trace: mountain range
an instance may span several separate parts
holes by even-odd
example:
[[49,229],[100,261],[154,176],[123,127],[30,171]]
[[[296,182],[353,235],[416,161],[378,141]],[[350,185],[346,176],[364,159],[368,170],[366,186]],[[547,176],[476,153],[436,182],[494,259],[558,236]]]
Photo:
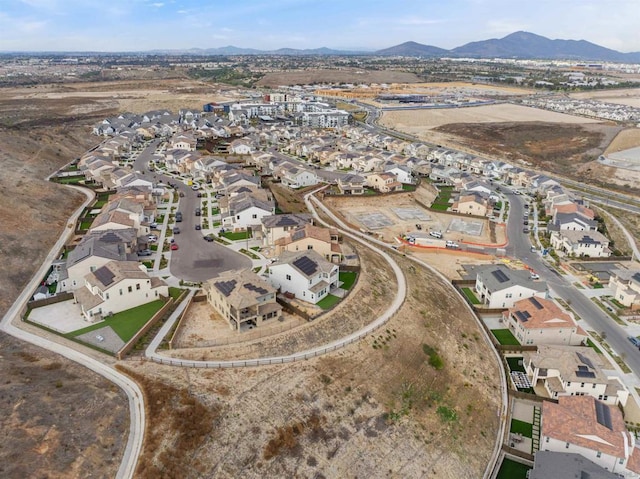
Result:
[[305,49],[285,48],[269,51],[231,46],[207,49],[191,49],[181,53],[209,55],[242,55],[263,54],[286,55],[367,55],[421,57],[425,58],[448,57],[541,59],[558,59],[588,61],[606,61],[628,63],[640,63],[640,52],[624,53],[597,45],[585,40],[569,40],[553,39],[527,32],[519,31],[498,39],[491,39],[473,42],[448,50],[434,46],[421,44],[411,41],[373,52],[336,50],[327,48]]

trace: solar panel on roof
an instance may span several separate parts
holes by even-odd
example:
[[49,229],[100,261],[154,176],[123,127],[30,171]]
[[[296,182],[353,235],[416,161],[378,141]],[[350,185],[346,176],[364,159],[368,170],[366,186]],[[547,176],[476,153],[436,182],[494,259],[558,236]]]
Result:
[[592,369],[596,369],[595,368],[593,364],[589,358],[582,354],[578,352],[579,353],[576,353],[580,361],[587,366]]
[[544,309],[543,305],[534,297],[530,297],[529,300],[536,308],[536,309],[540,310]]
[[110,285],[113,281],[114,276],[115,276],[113,272],[105,266],[104,266],[94,271],[94,274],[99,281],[105,286]]
[[236,280],[232,280],[228,281],[224,281],[216,282],[215,285],[218,290],[226,297],[228,297],[235,288],[236,284]]
[[631,278],[639,282],[640,282],[640,272],[636,272],[638,273],[633,274]]
[[527,322],[530,317],[531,317],[529,313],[526,311],[517,311],[514,313],[518,319],[522,322]]
[[251,283],[248,283],[244,285],[245,288],[251,291],[253,291],[259,294],[265,294],[269,291],[259,286],[257,286]]
[[509,281],[509,279],[507,275],[501,270],[495,270],[491,272],[491,273],[494,277],[499,283],[503,283]]
[[609,428],[607,429],[613,430],[612,426],[611,413],[609,407],[602,403],[596,400],[595,402],[596,416],[597,422],[603,426]]
[[309,276],[313,274],[317,271],[318,267],[317,263],[306,256],[302,256],[302,257],[295,260],[292,264],[302,271],[305,275]]

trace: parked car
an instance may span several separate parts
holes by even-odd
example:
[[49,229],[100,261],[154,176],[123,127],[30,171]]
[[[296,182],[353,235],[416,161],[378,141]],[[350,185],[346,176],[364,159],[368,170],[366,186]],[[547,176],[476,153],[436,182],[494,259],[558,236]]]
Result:
[[179,195],[180,197],[184,197],[185,195],[185,193],[181,191],[180,190]]
[[638,347],[640,347],[640,341],[638,338],[631,336],[629,336],[628,339],[633,344]]
[[205,241],[212,242],[214,241],[214,237],[210,234],[208,235],[206,235],[203,237]]
[[201,210],[200,208],[196,208],[195,213],[196,216],[201,216]]
[[196,224],[195,226],[195,230],[201,230],[201,226],[200,224]]
[[158,229],[158,223],[154,222],[149,225],[149,227],[152,229]]
[[149,242],[156,242],[158,241],[158,237],[155,235],[148,235],[147,239],[148,239]]
[[528,220],[524,220],[523,224],[526,225],[530,224],[529,223]]
[[524,227],[523,229],[523,233],[528,234],[530,231],[528,227]]
[[182,222],[183,217],[181,212],[177,212],[175,216],[175,221],[178,222]]
[[430,230],[429,235],[436,238],[442,238],[442,233],[439,231],[431,231]]
[[178,250],[179,248],[177,244],[176,243],[172,243],[170,247],[170,250]]
[[195,191],[199,190],[199,188],[200,188],[198,184],[193,184],[191,187],[191,189]]
[[148,249],[144,249],[137,252],[138,256],[149,256],[153,254],[152,250]]
[[448,248],[456,249],[459,248],[459,244],[456,243],[456,242],[449,240],[447,240],[445,246]]
[[201,198],[203,196],[201,192],[198,192],[197,195],[198,198]]
[[422,230],[422,228],[421,224],[415,224],[416,228],[416,229],[421,230]]
[[174,229],[172,230],[174,234],[179,234],[180,232],[180,228],[176,226],[172,228]]
[[540,276],[536,273],[532,271],[530,275],[530,279],[536,280],[540,279]]

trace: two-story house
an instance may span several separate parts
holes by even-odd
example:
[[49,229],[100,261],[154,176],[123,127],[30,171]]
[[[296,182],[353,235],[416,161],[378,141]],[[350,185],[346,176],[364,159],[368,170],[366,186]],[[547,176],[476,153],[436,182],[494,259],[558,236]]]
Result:
[[267,321],[279,318],[282,314],[282,307],[276,302],[276,290],[256,274],[248,270],[229,271],[205,282],[204,287],[207,296],[207,300],[216,312],[226,320],[232,330],[240,332],[257,327]]
[[[551,345],[540,345],[536,351],[523,351],[523,366],[530,381],[534,388],[541,386],[547,397],[554,399],[564,396],[591,396],[607,404],[625,406],[630,393],[627,388],[617,376],[609,376],[602,370],[606,367],[597,353],[591,347],[582,347]],[[537,394],[543,395],[539,389]]]
[[611,272],[609,283],[609,287],[612,291],[612,296],[624,306],[634,309],[640,309],[640,269],[616,269]]
[[277,261],[269,266],[268,277],[269,282],[283,293],[291,293],[298,299],[315,304],[329,294],[330,290],[338,286],[339,276],[339,270],[338,265],[330,263],[318,253],[312,250],[297,252],[283,252]]
[[612,251],[608,248],[609,242],[608,238],[598,231],[584,231],[562,230],[552,232],[550,239],[551,245],[557,250],[565,252],[569,255],[578,257],[582,256],[589,257],[609,257]]
[[157,300],[168,297],[168,286],[162,279],[148,276],[145,266],[133,261],[111,261],[85,276],[85,286],[74,291],[74,300],[79,304],[83,316],[89,321],[93,322],[98,321],[108,316]]
[[545,298],[547,295],[547,287],[543,282],[535,281],[531,278],[530,272],[523,270],[513,270],[503,265],[491,265],[483,267],[476,267],[478,271],[476,277],[475,290],[481,302],[490,308],[500,308],[504,309],[513,307],[516,301],[526,298],[532,297]]

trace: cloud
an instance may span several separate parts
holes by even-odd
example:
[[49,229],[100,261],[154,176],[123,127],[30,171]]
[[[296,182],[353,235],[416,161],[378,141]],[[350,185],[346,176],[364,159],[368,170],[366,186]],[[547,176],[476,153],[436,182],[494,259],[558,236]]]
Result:
[[165,4],[161,2],[154,2],[156,3],[152,3],[149,5],[157,8],[160,8],[164,6]]

